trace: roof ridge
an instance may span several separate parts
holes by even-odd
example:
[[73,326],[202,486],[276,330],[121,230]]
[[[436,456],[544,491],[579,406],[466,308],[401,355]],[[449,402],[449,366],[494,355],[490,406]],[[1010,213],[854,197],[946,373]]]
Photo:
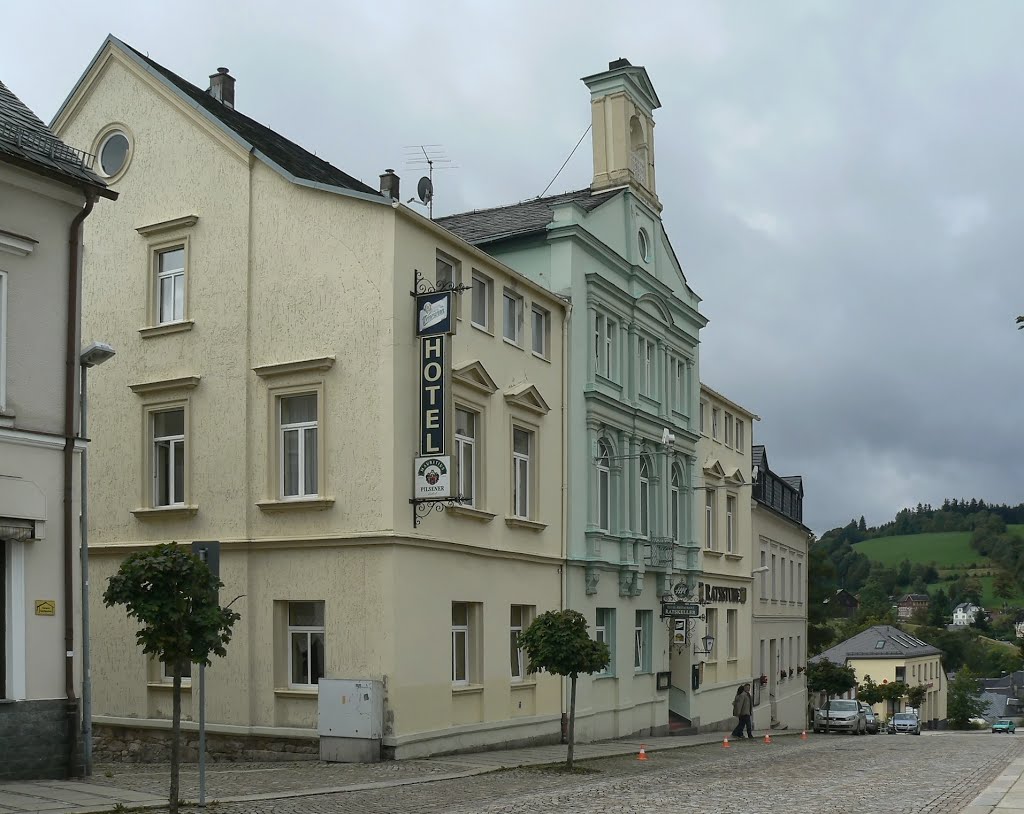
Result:
[[465,215],[471,215],[487,213],[520,206],[527,204],[538,203],[564,197],[575,196],[584,192],[588,192],[595,196],[602,194],[602,192],[594,193],[590,187],[586,187],[578,190],[564,192],[548,196],[539,196],[532,198],[523,199],[517,202],[495,206],[458,212],[436,218],[438,220]]

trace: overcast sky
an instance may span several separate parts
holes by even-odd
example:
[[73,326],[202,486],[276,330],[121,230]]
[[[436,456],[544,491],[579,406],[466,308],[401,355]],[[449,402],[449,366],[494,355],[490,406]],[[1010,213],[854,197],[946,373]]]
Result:
[[[540,194],[590,122],[589,97],[580,79],[622,56],[647,68],[664,107],[655,113],[658,182],[666,227],[710,324],[701,334],[702,381],[762,416],[754,431],[778,474],[805,476],[805,521],[819,533],[864,513],[869,524],[884,522],[903,506],[961,496],[1021,502],[1024,332],[1015,331],[1014,317],[1024,311],[1020,198],[1024,192],[1024,1],[900,2],[595,2],[335,2],[93,2],[5,3],[0,78],[48,122],[109,31],[201,87],[219,65],[237,77],[236,107],[372,185],[384,167],[395,167],[410,195],[420,171],[405,164],[406,144],[442,144],[459,169],[436,173],[436,215],[512,202]],[[585,188],[592,174],[589,136],[550,191]]]

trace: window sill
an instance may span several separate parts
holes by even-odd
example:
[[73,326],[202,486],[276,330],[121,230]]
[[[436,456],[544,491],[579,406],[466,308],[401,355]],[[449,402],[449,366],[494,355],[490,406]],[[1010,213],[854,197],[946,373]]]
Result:
[[601,674],[596,674],[591,677],[595,680],[613,679],[617,677],[615,674],[607,673]]
[[532,350],[532,356],[539,359],[539,360],[544,361],[550,363],[551,361],[550,356],[542,354]]
[[617,390],[621,392],[621,385],[616,381],[610,377],[599,372],[595,373],[595,378],[597,383]]
[[725,553],[724,556],[727,560],[738,561],[743,560],[743,555],[732,553]]
[[[153,690],[173,690],[173,683],[169,682],[147,682],[147,688]],[[182,692],[191,692],[192,688],[191,680],[182,679],[181,688]]]
[[717,558],[721,558],[724,554],[722,552],[712,549],[704,549],[703,553],[705,556],[709,556]]
[[334,505],[336,499],[329,497],[322,498],[308,498],[289,500],[265,500],[256,502],[256,506],[263,511],[271,513],[298,510],[326,510]]
[[536,678],[526,678],[519,680],[513,680],[509,683],[512,691],[523,690],[534,690],[537,685]]
[[189,319],[141,328],[138,331],[142,338],[146,338],[184,332],[192,330],[195,320]]
[[482,694],[485,686],[478,684],[470,684],[468,685],[452,685],[452,695],[463,695]]
[[520,343],[505,336],[502,336],[503,342],[516,348],[520,350],[524,350]]
[[461,505],[456,505],[446,508],[446,512],[480,521],[481,522],[491,522],[496,516],[496,514],[469,506]]
[[493,331],[490,327],[476,323],[471,321],[471,326],[477,330],[478,330],[493,337],[494,336]]
[[142,507],[131,510],[131,512],[136,518],[141,520],[156,519],[175,519],[195,516],[198,511],[198,505],[176,505],[165,507]]
[[547,528],[547,524],[518,517],[506,516],[505,521],[506,525],[510,527],[515,527],[527,529],[538,532],[545,530]]
[[318,698],[318,689],[280,688],[275,688],[274,693],[275,697],[314,699]]
[[733,663],[737,663],[738,661],[738,657],[728,657],[726,661],[731,664]]

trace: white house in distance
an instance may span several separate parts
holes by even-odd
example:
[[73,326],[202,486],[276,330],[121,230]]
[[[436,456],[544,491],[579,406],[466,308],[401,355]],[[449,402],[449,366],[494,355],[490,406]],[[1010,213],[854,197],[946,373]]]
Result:
[[984,609],[972,603],[961,603],[955,607],[952,616],[952,626],[968,626],[974,622],[978,612]]

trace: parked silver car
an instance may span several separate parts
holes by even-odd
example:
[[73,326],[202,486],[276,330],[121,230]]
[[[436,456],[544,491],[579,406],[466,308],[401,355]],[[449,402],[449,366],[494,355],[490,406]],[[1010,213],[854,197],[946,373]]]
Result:
[[890,719],[887,727],[890,734],[908,734],[921,735],[921,727],[920,720],[916,714],[903,712],[894,714]]
[[835,732],[848,732],[855,735],[866,734],[867,728],[865,716],[858,701],[849,699],[834,699],[828,707],[826,720],[826,707],[819,708],[815,712],[813,730],[816,734],[827,730]]
[[878,734],[880,726],[878,718],[871,707],[867,704],[859,701],[861,709],[865,716],[866,730],[867,734]]

